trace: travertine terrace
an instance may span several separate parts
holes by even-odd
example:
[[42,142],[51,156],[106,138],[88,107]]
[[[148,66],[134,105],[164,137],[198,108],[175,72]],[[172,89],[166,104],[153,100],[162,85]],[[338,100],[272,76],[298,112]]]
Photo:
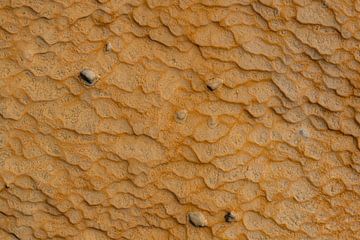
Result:
[[47,239],[58,240],[157,239],[306,240],[360,240],[360,0],[355,0],[43,0],[0,0],[0,240],[24,240]]

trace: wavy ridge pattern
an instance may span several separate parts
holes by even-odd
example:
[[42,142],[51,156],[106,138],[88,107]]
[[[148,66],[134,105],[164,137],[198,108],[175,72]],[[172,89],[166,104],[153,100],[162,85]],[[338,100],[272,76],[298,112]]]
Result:
[[[321,1],[299,0],[122,0],[58,0],[50,1],[28,0],[0,0],[0,239],[252,239],[360,239],[360,1],[327,0]],[[95,86],[85,87],[78,78],[79,72],[87,67],[101,76]],[[207,221],[207,227],[196,228],[189,223],[188,212],[200,212]],[[236,219],[228,224],[223,217],[231,211]],[[218,88],[210,92],[206,85],[215,80]]]

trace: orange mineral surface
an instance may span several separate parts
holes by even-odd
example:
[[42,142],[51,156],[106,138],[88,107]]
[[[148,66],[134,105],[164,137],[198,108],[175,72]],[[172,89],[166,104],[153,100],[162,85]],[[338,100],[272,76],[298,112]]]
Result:
[[53,0],[0,0],[0,240],[26,240],[49,239],[53,240],[180,239],[208,240],[213,239],[250,240],[360,240],[360,0]]

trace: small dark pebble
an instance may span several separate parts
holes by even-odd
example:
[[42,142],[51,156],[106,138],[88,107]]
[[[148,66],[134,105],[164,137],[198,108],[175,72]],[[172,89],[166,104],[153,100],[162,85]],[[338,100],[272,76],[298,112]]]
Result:
[[228,212],[224,217],[226,222],[231,222],[235,221],[235,217],[236,218],[234,214],[232,212]]
[[85,69],[80,72],[80,77],[82,81],[83,79],[84,84],[90,86],[94,85],[97,80],[98,77],[96,75],[92,70],[89,69]]
[[219,78],[214,78],[210,80],[207,84],[207,88],[211,91],[215,91],[217,89],[223,84],[223,80]]
[[208,90],[213,91],[213,90],[208,84],[207,86]]

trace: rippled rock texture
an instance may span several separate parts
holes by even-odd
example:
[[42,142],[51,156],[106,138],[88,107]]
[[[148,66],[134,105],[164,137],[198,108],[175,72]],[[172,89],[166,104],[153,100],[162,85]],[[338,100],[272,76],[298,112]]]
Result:
[[[1,0],[0,6],[0,240],[56,239],[92,240],[113,239],[314,239],[319,240],[360,239],[360,0],[340,0],[99,0]],[[201,224],[191,224],[190,217]],[[87,68],[87,76],[80,72]]]

